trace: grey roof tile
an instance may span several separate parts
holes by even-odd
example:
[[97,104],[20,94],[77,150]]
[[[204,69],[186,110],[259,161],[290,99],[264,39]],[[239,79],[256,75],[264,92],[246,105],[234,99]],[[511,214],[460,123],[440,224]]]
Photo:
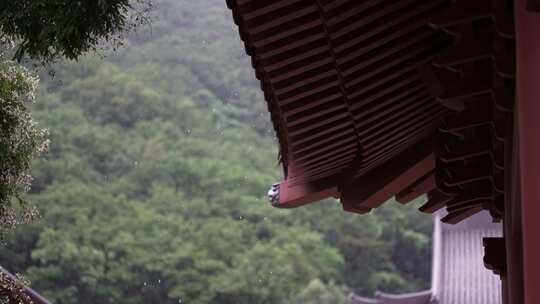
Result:
[[487,212],[481,212],[458,224],[452,225],[442,223],[440,219],[446,215],[441,212],[435,215],[433,246],[432,271],[432,285],[431,290],[414,293],[395,295],[378,292],[375,298],[367,298],[354,295],[349,296],[350,304],[501,304],[501,285],[500,278],[484,267],[483,262],[484,249],[482,243],[482,237],[502,237],[502,228],[500,224],[492,223],[491,218]]

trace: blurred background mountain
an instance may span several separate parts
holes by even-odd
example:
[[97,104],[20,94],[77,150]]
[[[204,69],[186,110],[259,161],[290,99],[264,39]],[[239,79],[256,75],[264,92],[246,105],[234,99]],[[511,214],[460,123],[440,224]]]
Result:
[[0,264],[10,271],[24,274],[32,283],[32,287],[57,304],[192,303],[246,304],[279,303],[344,304],[349,291],[369,296],[376,290],[398,292],[419,290],[429,286],[431,220],[417,212],[413,206],[401,206],[393,202],[367,216],[344,213],[337,201],[329,201],[293,210],[272,209],[264,197],[269,186],[280,178],[276,143],[264,100],[224,0],[164,0],[157,2],[152,23],[144,26],[127,40],[125,46],[104,56],[88,56],[76,63],[59,63],[53,67],[53,73],[43,73],[38,98],[31,112],[41,126],[50,129],[50,153],[35,162],[33,172],[35,179],[28,199],[41,210],[42,219],[34,225],[21,227],[7,237],[0,246]]

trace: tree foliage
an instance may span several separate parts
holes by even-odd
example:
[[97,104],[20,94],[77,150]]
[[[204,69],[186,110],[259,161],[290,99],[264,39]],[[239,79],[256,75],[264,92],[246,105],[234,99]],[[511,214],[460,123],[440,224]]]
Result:
[[0,272],[0,303],[5,304],[14,304],[29,303],[33,303],[32,300],[25,290],[25,284],[27,284],[23,278],[19,277],[13,277],[4,272],[1,267],[2,272]]
[[147,15],[152,3],[145,0],[117,0],[83,1],[61,0],[11,0],[0,2],[0,37],[14,41],[18,44],[14,57],[20,61],[26,56],[32,59],[42,60],[47,62],[62,57],[69,59],[76,59],[83,54],[96,49],[102,42],[115,44],[121,41],[122,35],[147,19]]
[[[46,150],[48,145],[47,131],[37,126],[27,110],[27,104],[33,102],[37,83],[37,78],[16,63],[0,59],[0,237],[3,237],[5,231],[12,229],[20,222],[28,222],[37,216],[36,210],[26,204],[20,193],[29,190],[32,180],[29,172],[31,163],[36,155]],[[19,205],[13,205],[14,201],[18,201]]]
[[[81,55],[102,45],[115,45],[121,42],[124,34],[147,20],[148,13],[152,6],[151,1],[139,0],[75,1],[56,0],[52,1],[24,1],[4,1],[0,3],[0,238],[6,229],[13,229],[18,222],[29,222],[37,216],[37,211],[26,203],[21,194],[29,190],[32,178],[29,173],[32,159],[49,147],[45,129],[39,128],[28,111],[27,104],[33,102],[38,78],[24,67],[9,59],[12,54],[19,62],[24,58],[44,63],[48,63],[58,58],[78,59]],[[20,203],[16,208],[11,204],[15,199]]]

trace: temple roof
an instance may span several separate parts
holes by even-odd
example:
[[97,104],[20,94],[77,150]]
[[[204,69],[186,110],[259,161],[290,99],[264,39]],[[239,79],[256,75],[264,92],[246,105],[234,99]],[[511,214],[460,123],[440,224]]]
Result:
[[434,302],[430,302],[432,297],[432,293],[429,289],[428,291],[395,295],[379,292],[376,294],[376,298],[369,298],[363,297],[356,295],[350,295],[349,300],[351,304],[431,304]]
[[445,222],[456,223],[484,209],[489,210],[494,218],[501,218],[505,191],[504,175],[510,164],[508,147],[512,145],[514,89],[514,38],[511,0],[452,1],[448,0],[288,0],[270,1],[248,0],[227,0],[247,51],[251,57],[256,76],[260,81],[279,142],[285,178],[268,195],[275,206],[287,208],[299,206],[329,197],[339,198],[345,210],[360,213],[368,212],[394,196],[399,202],[406,203],[427,192],[430,200],[421,210],[430,213],[447,206]]
[[[445,1],[440,0],[390,1],[228,1],[233,13],[265,95],[280,144],[285,173],[285,178],[280,187],[280,203],[282,207],[296,206],[329,196],[368,195],[384,186],[393,172],[404,172],[418,163],[425,162],[424,168],[412,178],[417,178],[433,169],[433,159],[422,141],[434,133],[446,110],[431,96],[418,71],[418,67],[430,61],[450,40],[447,36],[426,26],[428,16]],[[366,177],[376,168],[396,158],[404,159],[408,166],[396,163],[385,168],[391,174],[379,172],[380,180],[373,180],[368,187],[363,181],[363,191],[348,191],[338,188],[356,179]],[[365,212],[383,202],[390,196],[384,195],[362,205]]]

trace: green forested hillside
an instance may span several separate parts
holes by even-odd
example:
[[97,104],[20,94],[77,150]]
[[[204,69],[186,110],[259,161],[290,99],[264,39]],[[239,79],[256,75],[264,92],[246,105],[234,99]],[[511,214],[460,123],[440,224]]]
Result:
[[293,210],[277,210],[266,203],[265,194],[271,184],[281,178],[276,146],[263,98],[224,0],[166,0],[158,2],[153,22],[128,40],[125,47],[102,58],[88,57],[76,63],[64,63],[54,66],[54,78],[44,74],[33,115],[51,134],[50,152],[35,163],[33,189],[27,198],[41,210],[42,218],[37,224],[20,228],[0,245],[0,264],[11,271],[24,274],[36,289],[57,304],[86,303],[212,303],[227,304],[287,303],[342,304],[348,291],[369,295],[376,289],[394,292],[414,290],[428,287],[431,219],[419,214],[413,206],[399,206],[391,201],[383,208],[365,216],[343,213],[338,202],[330,201]]

